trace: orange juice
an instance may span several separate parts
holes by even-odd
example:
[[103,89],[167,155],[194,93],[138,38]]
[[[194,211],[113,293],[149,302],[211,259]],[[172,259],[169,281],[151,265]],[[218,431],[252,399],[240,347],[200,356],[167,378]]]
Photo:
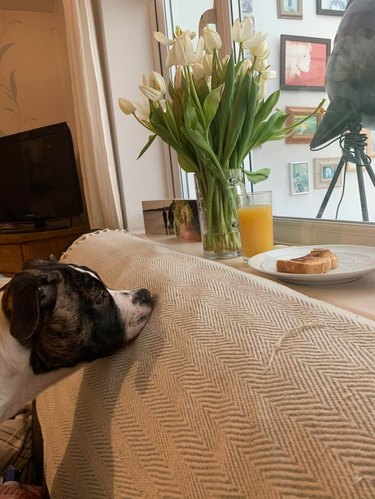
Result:
[[273,230],[272,205],[262,204],[264,205],[257,205],[241,207],[238,208],[238,216],[242,249],[244,260],[259,253],[273,249]]

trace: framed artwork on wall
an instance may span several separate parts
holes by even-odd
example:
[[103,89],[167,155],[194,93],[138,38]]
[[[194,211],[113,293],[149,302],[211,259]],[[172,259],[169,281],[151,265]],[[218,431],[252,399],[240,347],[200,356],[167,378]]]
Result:
[[280,88],[284,90],[298,90],[325,91],[326,66],[331,50],[331,40],[324,38],[308,37],[282,34],[280,37]]
[[[314,158],[314,188],[327,188],[329,185],[334,175],[338,165],[340,161],[340,158]],[[342,174],[340,174],[334,187],[340,187],[342,184]]]
[[317,14],[323,15],[327,15],[342,16],[344,13],[348,3],[348,0],[317,0]]
[[241,10],[243,14],[247,14],[248,15],[252,14],[253,10],[253,0],[241,0]]
[[366,150],[366,154],[371,157],[375,157],[375,131],[373,130],[366,129],[362,129],[361,132],[367,135],[367,139],[366,144],[367,142]]
[[277,10],[278,18],[302,19],[303,17],[302,4],[302,0],[276,0],[277,4]]
[[[309,144],[311,141],[318,127],[321,120],[321,114],[317,113],[309,118],[300,125],[293,130],[292,134],[286,137],[285,140],[286,143],[304,143]],[[296,121],[301,120],[305,118],[314,111],[314,108],[306,107],[291,107],[287,106],[286,111],[289,115],[286,124],[289,125]]]
[[309,182],[308,161],[304,161],[302,162],[292,162],[289,164],[290,172],[290,179],[291,195],[298,195],[305,194],[309,193]]

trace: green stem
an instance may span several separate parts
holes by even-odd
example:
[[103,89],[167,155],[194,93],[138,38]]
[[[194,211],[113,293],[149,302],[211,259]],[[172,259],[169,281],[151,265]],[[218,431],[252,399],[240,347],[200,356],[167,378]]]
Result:
[[224,186],[216,181],[215,177],[206,173],[205,175],[197,175],[197,183],[201,200],[204,206],[204,211],[206,227],[206,232],[202,234],[203,244],[205,252],[212,255],[217,254],[223,256],[229,253],[238,254],[240,247],[240,243],[239,234],[237,226],[237,212],[235,194],[235,190],[228,185]]

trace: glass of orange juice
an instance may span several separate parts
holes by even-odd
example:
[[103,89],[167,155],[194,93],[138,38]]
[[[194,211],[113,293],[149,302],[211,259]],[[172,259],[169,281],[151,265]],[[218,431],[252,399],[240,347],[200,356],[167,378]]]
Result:
[[243,194],[237,196],[237,208],[242,250],[243,258],[245,263],[254,255],[273,249],[273,227],[272,204],[272,195],[271,191],[262,191],[258,192],[250,192]]

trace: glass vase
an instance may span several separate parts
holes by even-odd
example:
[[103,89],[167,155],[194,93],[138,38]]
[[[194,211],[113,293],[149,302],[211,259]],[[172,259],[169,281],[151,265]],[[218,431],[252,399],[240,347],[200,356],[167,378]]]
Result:
[[228,172],[225,182],[220,182],[215,176],[211,175],[206,172],[203,177],[195,174],[195,182],[198,206],[200,228],[202,239],[204,256],[209,259],[216,259],[235,258],[241,256],[241,245],[237,212],[236,197],[245,191],[241,169],[230,169]]

